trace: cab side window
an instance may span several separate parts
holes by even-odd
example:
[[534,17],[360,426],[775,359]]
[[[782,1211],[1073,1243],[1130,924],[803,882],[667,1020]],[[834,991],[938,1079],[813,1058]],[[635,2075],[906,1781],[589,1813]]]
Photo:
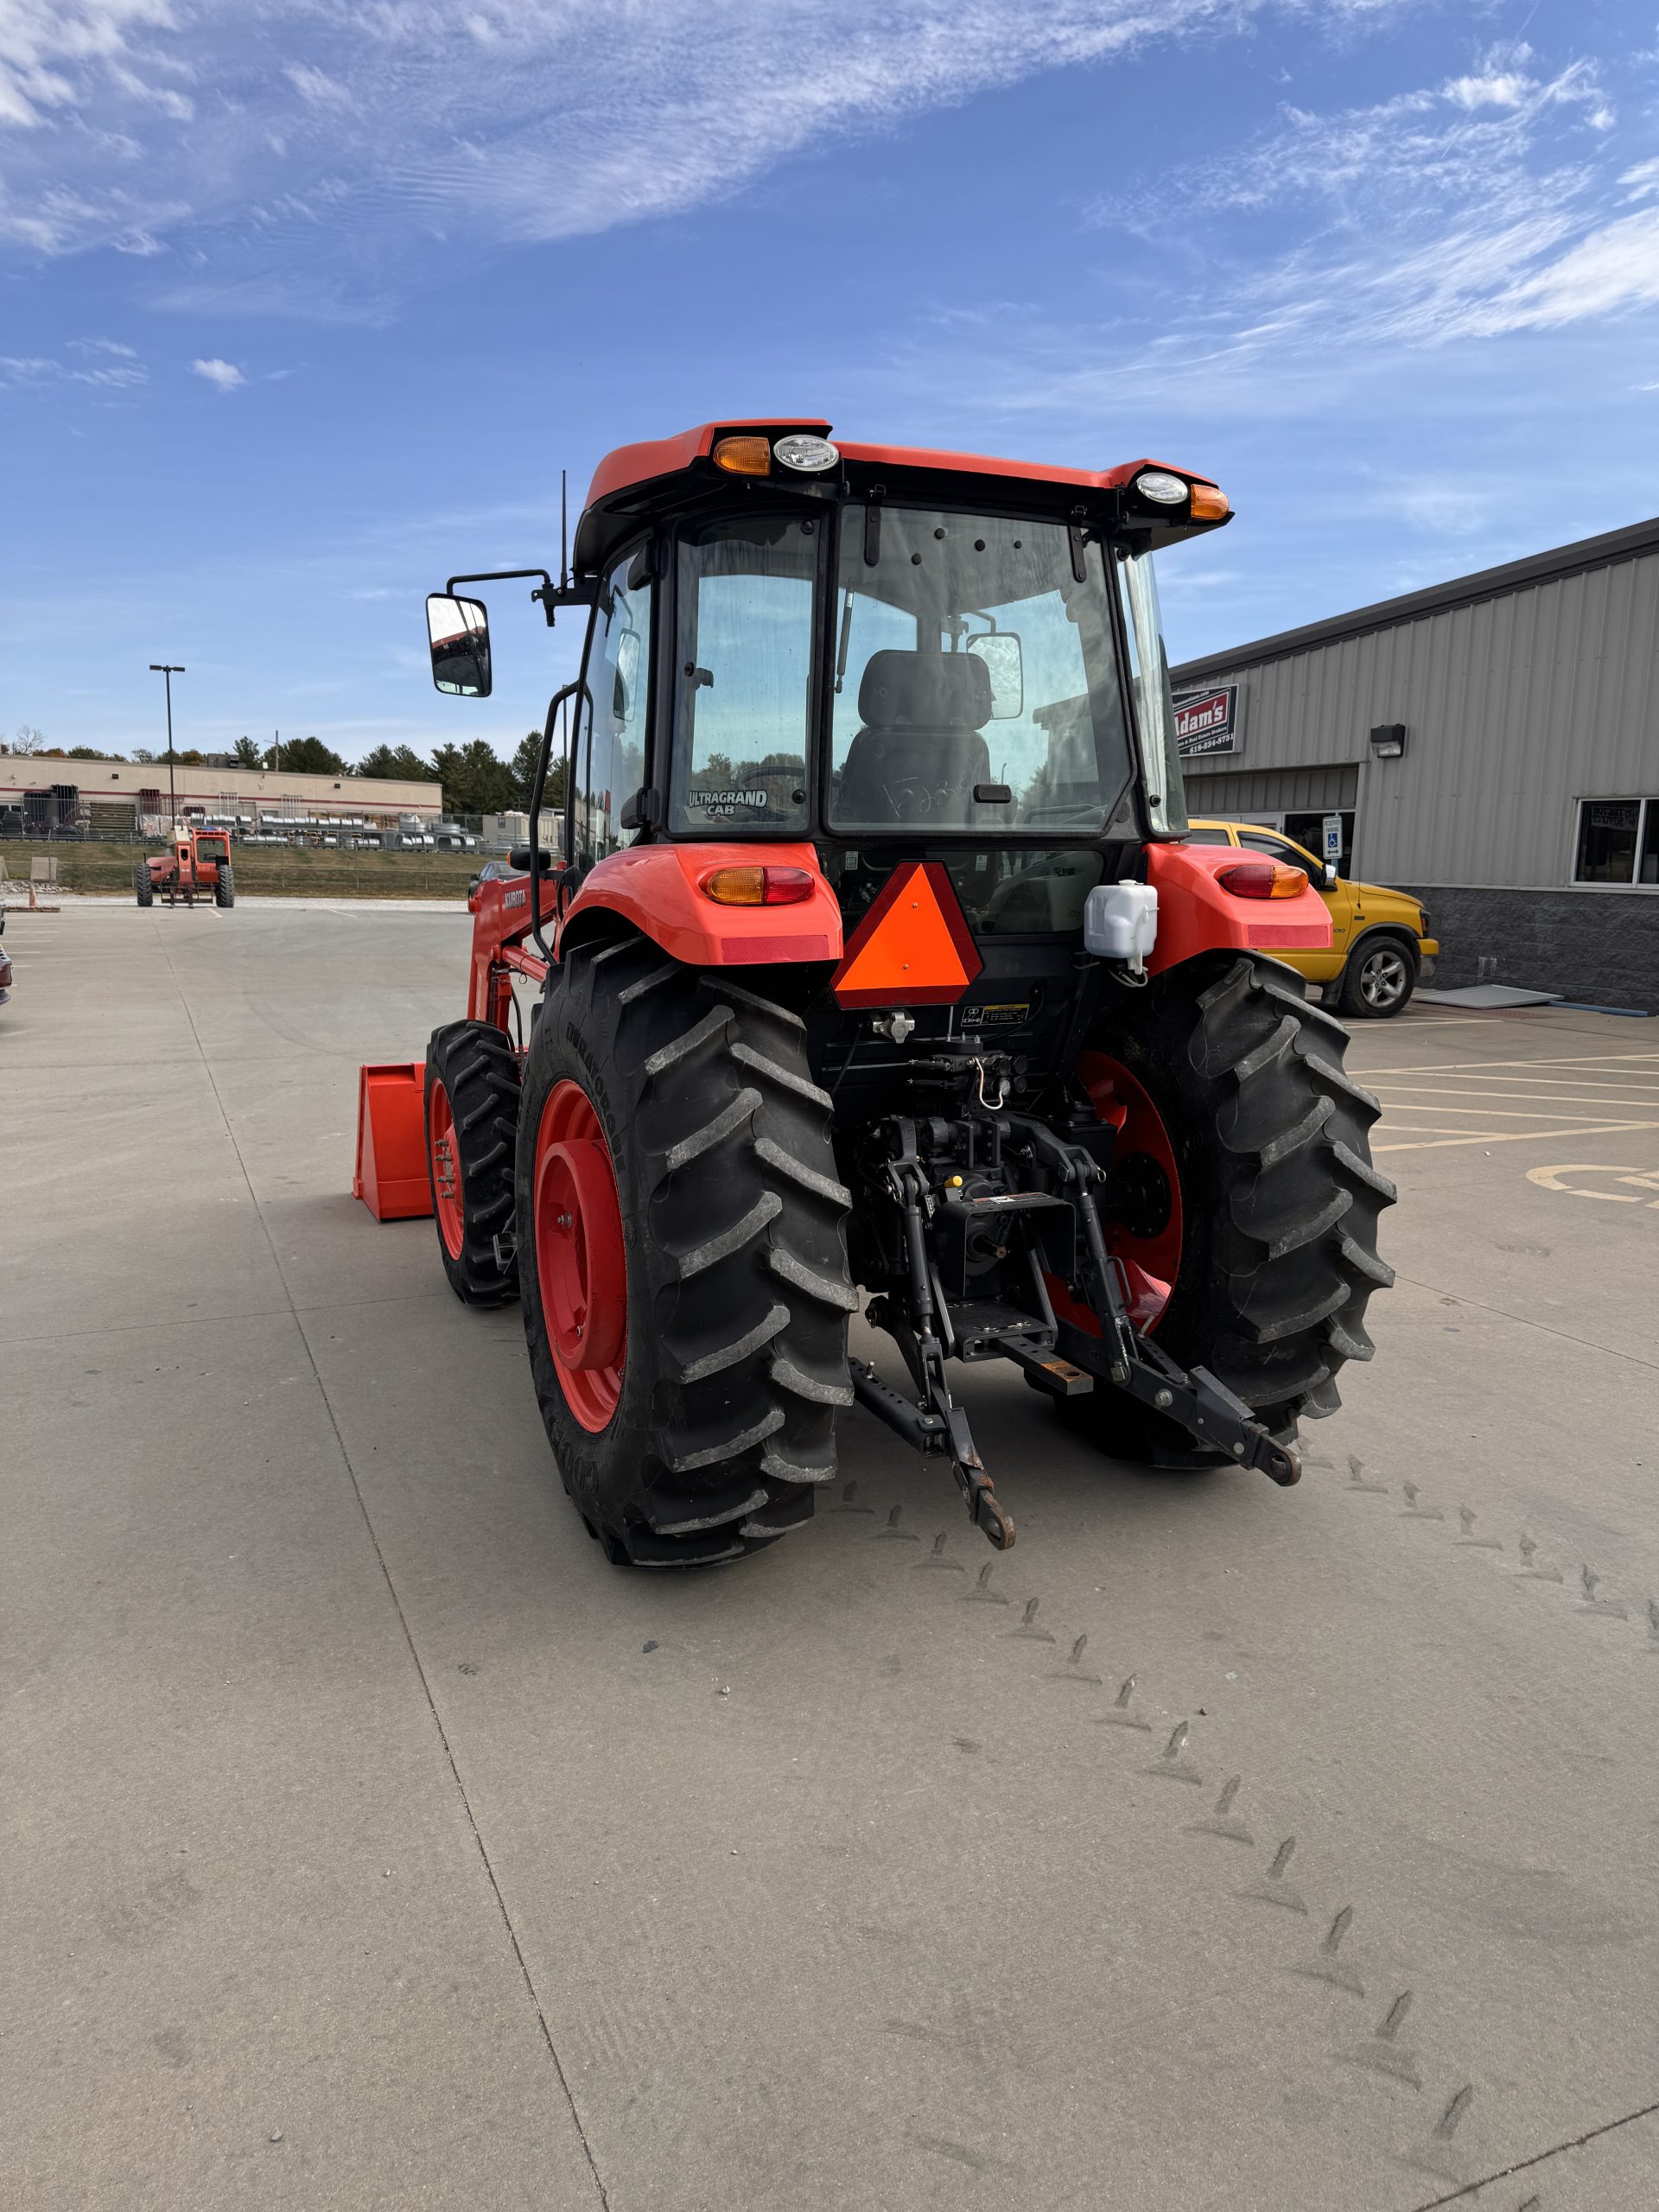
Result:
[[1228,846],[1230,842],[1228,833],[1223,829],[1190,825],[1186,834],[1187,841],[1193,843],[1211,845]]
[[598,594],[588,657],[588,682],[592,703],[582,702],[572,780],[573,857],[579,874],[631,841],[620,822],[621,809],[644,783],[645,734],[652,670],[652,582],[647,576],[631,588],[629,579],[642,549],[635,545],[615,566]]

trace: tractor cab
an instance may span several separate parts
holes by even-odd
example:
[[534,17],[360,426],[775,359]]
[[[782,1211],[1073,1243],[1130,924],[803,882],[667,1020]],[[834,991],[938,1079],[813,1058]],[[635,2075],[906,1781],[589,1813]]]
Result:
[[[493,655],[480,584],[532,577],[543,617],[586,616],[580,672],[551,702],[518,872],[477,886],[467,1018],[434,1033],[424,1075],[423,1130],[445,1273],[469,1303],[521,1295],[537,1394],[566,1487],[613,1559],[653,1566],[741,1557],[798,1524],[834,1469],[836,1409],[856,1403],[954,1473],[976,1524],[999,1547],[1014,1541],[946,1367],[1004,1359],[1105,1451],[1190,1466],[1224,1460],[1294,1482],[1297,1419],[1332,1409],[1337,1368],[1370,1352],[1360,1315],[1379,1281],[1374,1220],[1391,1192],[1366,1155],[1370,1101],[1340,1074],[1343,1037],[1264,949],[1329,941],[1330,918],[1303,871],[1189,842],[1153,558],[1231,519],[1212,480],[1145,459],[1097,472],[839,441],[823,422],[741,422],[619,449],[598,467],[565,569],[454,577],[427,605],[434,681],[454,696],[488,696]],[[858,1311],[893,1344],[908,1389],[848,1349],[849,1316]],[[542,1000],[524,1045],[514,987],[528,981]]]
[[[822,430],[746,425],[622,450],[602,462],[575,537],[576,588],[593,605],[569,751],[564,862],[576,881],[609,853],[652,840],[811,839],[853,913],[873,897],[887,849],[942,841],[981,922],[1034,911],[1008,884],[1052,876],[1053,851],[1180,833],[1185,825],[1151,551],[1225,524],[1231,510],[1212,483],[1146,462],[1096,474],[908,449],[831,444]],[[480,602],[443,594],[428,608],[435,680],[447,690],[468,667],[488,686],[488,625]],[[1064,872],[1073,903],[1080,874]]]

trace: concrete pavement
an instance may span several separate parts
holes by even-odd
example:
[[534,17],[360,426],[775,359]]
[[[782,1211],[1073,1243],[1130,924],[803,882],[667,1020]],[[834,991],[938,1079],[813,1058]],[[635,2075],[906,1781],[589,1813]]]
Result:
[[621,2212],[979,2205],[1282,2212],[1465,2202],[1607,2212],[1649,2204],[1659,2150],[1654,1781],[1654,1259],[1659,1229],[1659,1043],[1648,1024],[1562,1012],[1363,1026],[1351,1062],[1386,1098],[1379,1161],[1403,1186],[1383,1233],[1402,1283],[1372,1307],[1380,1353],[1307,1444],[1316,1466],[1292,1493],[1241,1477],[1153,1478],[1088,1454],[1013,1376],[980,1370],[966,1394],[1020,1543],[994,1566],[948,1484],[855,1413],[842,1431],[843,1478],[812,1526],[736,1573],[665,1580],[609,1570],[557,1488],[526,1379],[518,1313],[469,1314],[444,1287],[428,1223],[378,1226],[348,1197],[357,1062],[413,1056],[464,995],[465,917],[270,906],[219,913],[109,908],[11,921],[18,988],[0,1024],[8,1175],[3,1237],[7,1931],[0,2078],[22,2201],[42,2207],[610,2205]]

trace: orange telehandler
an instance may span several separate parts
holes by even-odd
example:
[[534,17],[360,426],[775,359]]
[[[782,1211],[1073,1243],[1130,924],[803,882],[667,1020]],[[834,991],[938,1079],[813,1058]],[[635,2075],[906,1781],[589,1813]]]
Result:
[[228,833],[221,830],[200,830],[175,824],[167,853],[141,859],[135,864],[134,886],[137,902],[141,908],[152,906],[158,893],[168,906],[208,899],[222,909],[235,905],[234,879]]

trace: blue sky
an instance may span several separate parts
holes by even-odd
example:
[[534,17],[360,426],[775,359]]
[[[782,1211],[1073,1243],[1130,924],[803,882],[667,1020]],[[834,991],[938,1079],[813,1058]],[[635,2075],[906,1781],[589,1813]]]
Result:
[[1101,466],[1147,453],[1217,475],[1239,510],[1227,532],[1160,564],[1173,652],[1189,656],[1647,516],[1659,508],[1659,19],[1653,6],[1224,0],[0,0],[0,422],[5,443],[1,733],[33,724],[55,743],[160,743],[160,658],[185,664],[175,696],[181,745],[315,733],[353,758],[376,742],[488,736],[506,753],[569,669],[575,625],[550,639],[498,587],[495,699],[442,702],[429,689],[420,595],[453,570],[556,561],[558,468],[579,493],[608,446],[721,415],[824,413],[845,433]]

